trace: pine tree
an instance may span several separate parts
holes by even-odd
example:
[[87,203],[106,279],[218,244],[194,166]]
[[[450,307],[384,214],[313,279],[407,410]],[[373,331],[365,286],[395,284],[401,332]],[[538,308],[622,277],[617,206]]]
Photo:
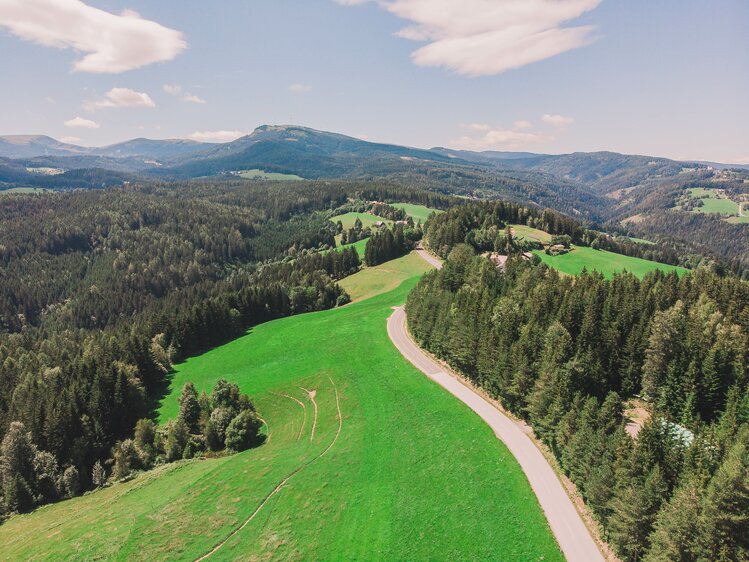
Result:
[[199,429],[200,409],[196,390],[192,382],[187,382],[183,387],[181,394],[178,400],[179,406],[179,417],[184,423],[190,433],[198,433]]

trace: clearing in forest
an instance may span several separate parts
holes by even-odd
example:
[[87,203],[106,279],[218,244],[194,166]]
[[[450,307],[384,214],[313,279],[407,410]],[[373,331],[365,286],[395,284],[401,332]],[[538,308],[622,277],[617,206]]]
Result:
[[597,250],[593,248],[573,245],[571,251],[565,254],[557,256],[552,256],[539,249],[532,252],[539,257],[543,263],[563,273],[571,275],[579,275],[584,268],[589,272],[595,270],[601,273],[607,278],[611,278],[614,274],[625,270],[641,278],[648,273],[657,270],[662,270],[666,272],[676,271],[680,275],[688,271],[684,268],[602,250]]

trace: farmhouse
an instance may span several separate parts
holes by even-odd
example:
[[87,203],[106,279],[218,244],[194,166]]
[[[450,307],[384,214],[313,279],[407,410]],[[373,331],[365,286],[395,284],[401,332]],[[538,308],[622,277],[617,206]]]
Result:
[[500,254],[496,252],[486,252],[482,254],[482,257],[488,258],[498,269],[502,269],[505,267],[508,256]]
[[378,229],[380,229],[386,226],[385,222],[383,221],[376,221],[373,226]]

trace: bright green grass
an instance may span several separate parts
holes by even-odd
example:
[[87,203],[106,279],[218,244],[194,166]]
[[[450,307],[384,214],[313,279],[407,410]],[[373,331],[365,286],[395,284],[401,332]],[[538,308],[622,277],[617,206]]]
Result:
[[619,254],[603,250],[597,250],[587,247],[573,246],[574,250],[563,255],[553,257],[540,250],[535,250],[533,253],[540,257],[541,261],[563,273],[571,275],[577,275],[581,273],[584,266],[589,272],[596,270],[601,273],[607,278],[611,278],[614,273],[626,270],[641,278],[649,272],[659,269],[667,272],[676,271],[681,274],[687,271],[683,268]]
[[277,181],[296,181],[303,180],[305,179],[295,174],[272,173],[257,169],[250,169],[236,172],[236,175],[245,179],[259,179]]
[[408,216],[412,217],[415,223],[420,222],[425,223],[431,213],[441,213],[444,211],[431,208],[422,205],[406,203],[393,203],[392,206],[404,210]]
[[348,293],[353,301],[358,301],[396,289],[405,280],[422,274],[431,269],[430,264],[413,252],[404,257],[372,267],[365,267],[355,274],[343,279],[339,283]]
[[340,245],[335,248],[337,250],[353,247],[356,248],[359,257],[363,259],[368,238],[366,238],[351,244]]
[[[49,559],[194,560],[238,528],[285,476],[320,454],[333,440],[338,427],[333,380],[338,391],[343,414],[341,435],[327,454],[305,467],[268,501],[256,517],[209,560],[395,560],[440,559],[563,560],[525,476],[507,449],[472,411],[412,367],[393,347],[384,329],[392,306],[402,304],[418,278],[413,276],[393,291],[337,309],[278,320],[255,327],[250,334],[177,366],[171,392],[161,408],[162,421],[177,414],[176,394],[185,381],[193,381],[199,390],[209,390],[220,376],[236,382],[253,398],[270,428],[270,440],[257,449],[221,459],[182,462],[157,469],[132,481],[11,519],[0,528],[3,559]],[[319,415],[314,440],[310,442],[313,408],[301,387],[316,390]],[[300,438],[302,406],[279,394],[288,393],[304,402],[308,418]]]
[[719,197],[716,191],[702,188],[690,188],[688,191],[692,197],[699,198],[706,196],[708,197],[703,199],[703,206],[694,208],[692,212],[705,213],[713,213],[725,215],[736,215],[739,211],[738,204],[730,199],[723,197]]
[[363,228],[371,227],[376,223],[374,222],[382,221],[391,226],[393,221],[367,213],[348,212],[340,215],[335,216],[330,219],[332,222],[336,223],[340,220],[342,223],[344,229],[349,229],[353,227],[357,217],[361,220]]
[[7,189],[3,190],[0,190],[0,195],[5,194],[23,194],[42,193],[50,190],[44,188],[26,187],[15,187]]
[[354,247],[357,251],[359,257],[363,259],[365,251],[366,245],[368,239],[366,238],[351,244],[340,245],[341,238],[340,234],[334,238],[338,245],[332,250],[324,250],[320,252],[324,255],[331,251],[339,251],[347,248]]
[[510,225],[515,232],[515,236],[535,240],[547,244],[551,242],[552,236],[547,232],[524,225]]

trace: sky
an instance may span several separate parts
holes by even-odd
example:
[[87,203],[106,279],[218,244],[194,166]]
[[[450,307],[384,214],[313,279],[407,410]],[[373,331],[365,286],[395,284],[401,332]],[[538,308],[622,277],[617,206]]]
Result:
[[44,134],[86,146],[110,144],[132,138],[188,138],[211,142],[229,141],[263,124],[295,124],[352,135],[367,140],[426,148],[437,146],[475,150],[501,150],[558,153],[600,150],[735,163],[749,163],[749,2],[741,0],[378,0],[0,0],[0,134]]

